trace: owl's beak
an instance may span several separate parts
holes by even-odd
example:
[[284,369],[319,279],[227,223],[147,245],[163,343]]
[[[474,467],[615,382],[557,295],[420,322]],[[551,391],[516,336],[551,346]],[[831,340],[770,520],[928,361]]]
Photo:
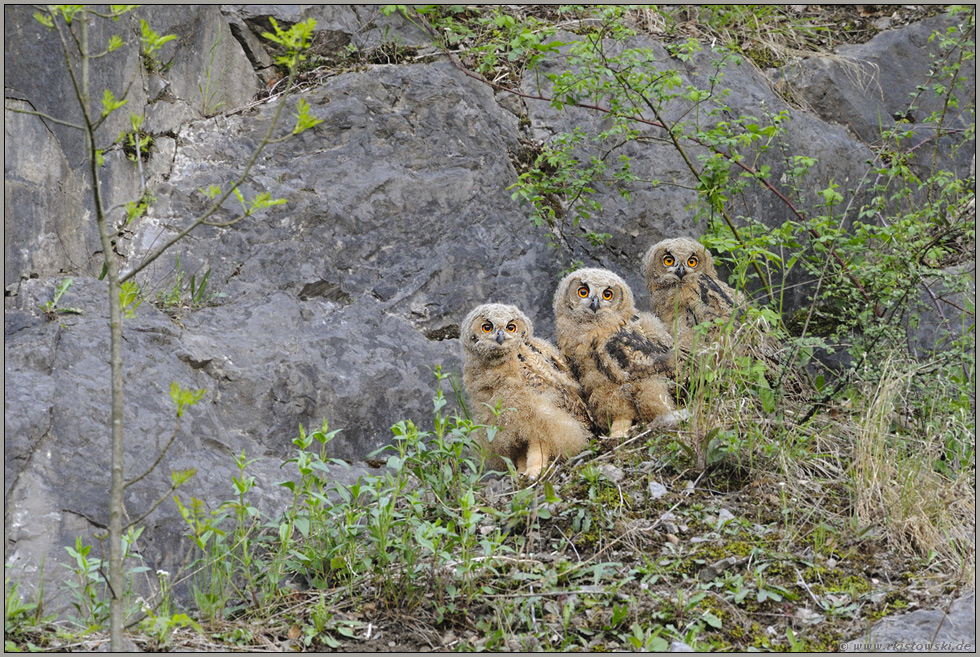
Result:
[[593,296],[591,301],[590,304],[590,308],[594,311],[592,312],[597,312],[599,308],[599,299],[597,296]]
[[683,267],[679,267],[674,270],[674,272],[678,278],[682,280],[684,276],[685,276],[687,272],[685,268]]
[[505,338],[503,331],[499,330],[498,331],[495,339],[498,344],[502,344]]

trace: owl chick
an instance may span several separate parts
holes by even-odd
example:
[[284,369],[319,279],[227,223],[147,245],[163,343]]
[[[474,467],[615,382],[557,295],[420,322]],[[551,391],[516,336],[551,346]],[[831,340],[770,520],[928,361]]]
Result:
[[623,279],[611,271],[587,267],[567,275],[559,283],[555,299],[556,330],[559,349],[581,384],[590,410],[599,427],[608,427],[610,437],[624,437],[634,420],[649,422],[659,420],[671,426],[677,422],[667,376],[674,368],[672,339],[662,323],[653,314],[637,312],[632,291]]
[[[591,421],[578,384],[557,349],[545,340],[533,337],[532,323],[517,307],[501,304],[485,304],[474,309],[464,320],[460,329],[463,357],[463,382],[472,403],[473,419],[486,426],[495,425],[498,430],[491,443],[484,443],[492,455],[511,458],[519,472],[535,479],[552,458],[575,455],[587,446],[591,436],[588,427]],[[495,418],[493,409],[499,405],[505,411]],[[493,467],[502,466],[499,460]]]
[[[674,339],[680,362],[695,349],[695,326],[721,318],[727,321],[731,319],[735,327],[743,328],[738,311],[745,303],[744,298],[718,277],[713,264],[712,254],[696,240],[688,237],[681,237],[661,241],[650,248],[643,258],[642,267],[653,310],[663,320]],[[777,338],[766,332],[748,331],[735,347],[735,352],[755,357],[765,364],[768,379],[793,394],[805,394],[809,388],[805,375],[798,368],[784,366],[785,348]],[[710,329],[707,335],[709,342],[716,343],[722,334],[722,328]]]
[[686,237],[662,240],[649,249],[643,258],[642,270],[651,299],[652,309],[663,322],[674,337],[677,350],[686,353],[691,352],[694,340],[694,326],[720,317],[726,319],[731,318],[734,308],[742,304],[742,297],[723,281],[717,277],[711,253],[696,240]]

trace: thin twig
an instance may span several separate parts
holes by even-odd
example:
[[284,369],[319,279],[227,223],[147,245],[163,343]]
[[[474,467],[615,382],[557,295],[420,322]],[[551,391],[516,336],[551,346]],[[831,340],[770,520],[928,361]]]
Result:
[[[467,69],[456,56],[443,45],[438,34],[424,16],[416,14],[420,20],[423,28],[456,68],[468,76],[501,91],[523,98],[551,103],[553,98],[536,94],[529,94],[488,80],[484,77]],[[685,138],[720,155],[748,173],[764,187],[777,196],[802,222],[806,222],[806,218],[786,196],[753,168],[726,152],[711,146],[692,135],[684,134]],[[687,161],[686,155],[676,142],[676,138],[662,119],[656,121],[633,115],[623,115],[612,109],[575,100],[564,104],[623,117],[644,125],[662,128],[670,134],[678,150]],[[853,274],[848,271],[848,265],[832,248],[830,252],[867,302],[871,303],[871,297]],[[766,288],[768,296],[773,297],[757,263],[753,262],[762,283]],[[723,212],[726,222],[733,231],[736,238],[744,245],[727,213]],[[822,236],[812,226],[806,226],[807,231],[817,240]],[[875,312],[880,317],[881,310],[876,307]],[[697,175],[696,168],[691,170]]]
[[297,67],[293,67],[287,80],[287,84],[265,135],[244,167],[243,172],[219,198],[215,200],[207,211],[195,219],[184,229],[144,259],[139,265],[120,277],[119,282],[124,282],[130,279],[148,266],[179,241],[214,214],[239,186],[245,182],[259,155],[270,140],[274,131],[278,126],[280,116],[291,91],[296,74]]

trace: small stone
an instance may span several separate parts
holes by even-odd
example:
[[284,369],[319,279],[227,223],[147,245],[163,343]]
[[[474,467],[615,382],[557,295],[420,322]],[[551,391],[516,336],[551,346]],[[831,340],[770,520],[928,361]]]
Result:
[[801,607],[796,610],[793,615],[794,624],[798,627],[808,625],[814,625],[824,621],[824,616],[817,612],[808,608]]
[[735,519],[734,515],[726,509],[722,508],[719,512],[718,517],[718,528],[722,527],[730,521]]
[[687,644],[683,642],[679,641],[672,641],[669,647],[668,652],[694,652],[693,648]]
[[495,95],[495,99],[500,106],[515,115],[519,117],[525,112],[520,98],[513,94],[501,91]]
[[679,538],[675,535],[672,533],[667,533],[666,538],[670,543],[674,545],[678,545],[679,543]]
[[623,479],[624,475],[623,471],[619,468],[610,464],[602,464],[598,469],[600,473],[610,481],[614,483],[617,483]]
[[656,481],[649,481],[648,489],[651,499],[658,499],[663,496],[667,494],[668,490],[664,485]]
[[714,579],[719,575],[730,568],[738,564],[740,560],[736,557],[727,557],[701,569],[698,576],[702,582],[708,582]]

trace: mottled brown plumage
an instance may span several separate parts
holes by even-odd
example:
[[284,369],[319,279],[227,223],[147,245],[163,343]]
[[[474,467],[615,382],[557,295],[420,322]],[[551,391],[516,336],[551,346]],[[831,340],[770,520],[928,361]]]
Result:
[[742,297],[716,275],[711,253],[693,238],[681,237],[661,241],[649,249],[643,259],[642,268],[654,313],[661,319],[674,339],[678,352],[689,353],[695,340],[694,326],[707,322],[712,322],[719,318],[730,319],[735,309],[743,303]]
[[586,268],[574,272],[561,279],[555,298],[555,309],[558,346],[581,384],[591,412],[598,426],[614,437],[625,436],[634,420],[646,422],[661,421],[668,425],[677,424],[667,375],[674,371],[673,345],[670,335],[656,316],[636,311],[632,292],[624,280],[614,273],[605,269]]
[[[475,421],[486,426],[495,425],[498,430],[492,441],[480,438],[493,456],[510,458],[521,473],[535,479],[552,458],[575,455],[589,445],[591,420],[578,384],[558,350],[547,341],[534,337],[531,321],[517,307],[501,304],[484,304],[471,311],[461,324],[460,335],[463,357],[463,382],[472,404],[471,409]],[[497,417],[493,410],[499,405],[504,411]],[[499,458],[491,466],[500,469],[503,465]]]

